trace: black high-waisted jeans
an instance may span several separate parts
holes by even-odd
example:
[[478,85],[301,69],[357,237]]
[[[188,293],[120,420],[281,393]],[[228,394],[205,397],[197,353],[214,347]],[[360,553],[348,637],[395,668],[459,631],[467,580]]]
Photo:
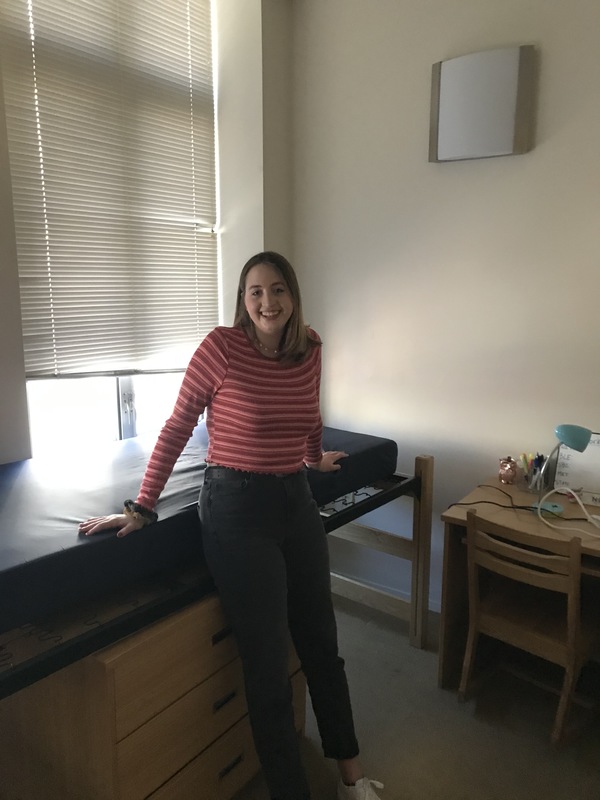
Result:
[[326,534],[304,471],[283,477],[242,472],[220,467],[208,467],[200,496],[199,509],[205,555],[226,615],[234,631],[243,664],[249,716],[257,751],[272,798],[279,800],[305,800],[311,795],[300,759],[298,738],[294,727],[291,688],[288,673],[289,637],[290,632],[307,681],[325,756],[336,759],[354,758],[358,753],[343,659],[338,656],[337,632],[332,603]]

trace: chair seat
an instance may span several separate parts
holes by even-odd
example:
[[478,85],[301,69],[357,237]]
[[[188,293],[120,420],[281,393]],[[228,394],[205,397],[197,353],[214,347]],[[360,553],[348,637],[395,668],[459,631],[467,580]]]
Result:
[[[493,574],[490,579],[486,592],[480,599],[480,632],[494,636],[500,634],[505,642],[564,667],[568,662],[566,597],[558,593],[552,593]],[[582,615],[577,647],[578,654],[587,658],[600,638],[597,615]]]

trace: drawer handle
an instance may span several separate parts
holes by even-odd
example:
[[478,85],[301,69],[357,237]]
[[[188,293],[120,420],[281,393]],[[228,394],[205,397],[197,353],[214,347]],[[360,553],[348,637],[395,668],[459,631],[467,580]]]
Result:
[[243,761],[244,755],[241,753],[219,772],[219,780],[222,780],[224,778]]
[[212,641],[213,647],[219,643],[229,636],[232,632],[231,627],[227,626],[222,629],[216,633],[212,636]]
[[217,701],[213,705],[213,713],[218,711],[234,699],[237,695],[237,690],[233,690]]

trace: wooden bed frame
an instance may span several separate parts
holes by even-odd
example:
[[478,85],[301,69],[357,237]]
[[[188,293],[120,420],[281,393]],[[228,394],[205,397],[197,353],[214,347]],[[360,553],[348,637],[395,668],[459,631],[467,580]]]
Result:
[[[353,502],[354,496],[348,496],[322,509],[325,527],[329,534],[361,546],[409,561],[412,565],[410,601],[352,578],[332,572],[332,589],[334,593],[408,621],[410,644],[421,649],[427,646],[427,632],[432,514],[433,476],[434,460],[432,456],[421,455],[416,457],[414,473],[411,477],[396,475],[386,481],[382,481],[353,494],[358,498],[371,488],[373,493],[371,497]],[[401,496],[413,497],[412,537],[407,537],[389,533],[354,521],[361,516]]]

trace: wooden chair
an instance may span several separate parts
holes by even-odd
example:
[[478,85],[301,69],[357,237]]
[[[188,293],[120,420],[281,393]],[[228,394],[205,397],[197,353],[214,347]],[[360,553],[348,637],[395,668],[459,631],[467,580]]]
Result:
[[580,604],[581,540],[577,538],[566,540],[553,539],[519,532],[482,519],[473,508],[467,514],[468,583],[469,597],[469,628],[458,699],[465,700],[472,674],[479,635],[483,634],[506,643],[564,668],[564,678],[551,738],[554,745],[561,740],[581,669],[589,659],[598,637],[598,628],[582,619]]

